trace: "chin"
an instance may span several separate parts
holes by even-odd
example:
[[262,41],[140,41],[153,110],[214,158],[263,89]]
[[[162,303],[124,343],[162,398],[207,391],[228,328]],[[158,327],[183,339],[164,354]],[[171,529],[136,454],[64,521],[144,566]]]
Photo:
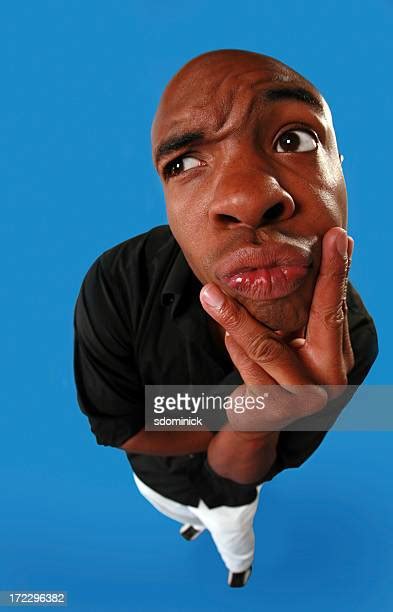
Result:
[[254,318],[269,328],[274,331],[279,330],[285,332],[285,335],[295,332],[306,326],[308,320],[309,310],[303,301],[295,300],[289,300],[287,297],[269,302],[259,302],[248,300],[241,301],[243,305]]

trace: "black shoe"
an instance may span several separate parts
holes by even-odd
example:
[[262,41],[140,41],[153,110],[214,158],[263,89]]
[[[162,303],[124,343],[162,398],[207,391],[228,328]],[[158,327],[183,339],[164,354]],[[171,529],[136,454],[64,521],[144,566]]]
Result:
[[248,580],[251,575],[252,571],[252,565],[246,571],[236,573],[229,571],[228,576],[228,585],[231,587],[242,587],[246,585]]
[[186,524],[181,527],[179,532],[182,537],[188,541],[191,541],[197,538],[204,530],[202,529],[197,529],[190,524]]

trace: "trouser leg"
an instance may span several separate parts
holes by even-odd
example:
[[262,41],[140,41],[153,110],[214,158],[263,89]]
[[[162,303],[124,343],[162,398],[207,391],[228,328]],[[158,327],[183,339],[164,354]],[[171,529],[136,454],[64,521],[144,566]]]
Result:
[[166,516],[183,524],[190,524],[200,530],[204,529],[204,525],[195,514],[192,513],[191,507],[184,505],[161,495],[146,485],[134,474],[133,474],[136,485],[141,494],[159,511]]
[[166,516],[183,524],[189,523],[198,529],[208,529],[219,553],[227,569],[233,572],[241,572],[249,568],[253,561],[255,546],[255,536],[253,526],[254,517],[257,510],[261,485],[257,486],[257,498],[251,503],[246,505],[234,507],[226,506],[220,506],[216,508],[208,508],[204,502],[200,500],[198,507],[187,506],[174,501],[161,495],[143,483],[137,476],[133,474],[136,485],[141,494],[159,511]]
[[219,553],[227,569],[233,572],[242,572],[249,568],[253,561],[255,548],[255,536],[253,526],[253,521],[258,505],[260,489],[262,485],[257,486],[258,493],[257,498],[250,504],[237,507],[222,506],[215,508],[208,508],[205,503],[201,500],[198,508],[193,508],[192,511],[206,527],[210,532]]

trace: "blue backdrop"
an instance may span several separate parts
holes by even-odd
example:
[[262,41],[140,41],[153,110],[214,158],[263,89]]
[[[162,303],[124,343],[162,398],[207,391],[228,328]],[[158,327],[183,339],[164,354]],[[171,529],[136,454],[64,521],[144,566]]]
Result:
[[1,529],[0,590],[67,590],[71,611],[178,611],[217,610],[322,611],[387,611],[393,608],[391,580],[393,565],[392,539],[393,517],[391,433],[330,432],[316,454],[300,469],[285,472],[264,487],[256,522],[257,551],[254,575],[245,590],[226,587],[226,572],[207,534],[191,544],[180,539],[177,525],[156,512],[136,491],[124,452],[98,446],[76,404],[72,367],[72,314],[82,278],[95,258],[111,246],[166,221],[163,196],[150,159],[150,126],[159,97],[168,79],[187,61],[203,51],[221,48],[243,48],[276,56],[316,83],[332,107],[349,193],[349,233],[356,239],[351,275],[379,329],[380,354],[367,382],[392,384],[390,349],[393,338],[390,324],[392,203],[390,189],[392,143],[391,84],[393,5],[389,0],[303,2],[247,0],[169,2],[95,1],[17,1],[0,3],[1,98],[0,129],[2,145],[0,150],[2,359],[1,412]]

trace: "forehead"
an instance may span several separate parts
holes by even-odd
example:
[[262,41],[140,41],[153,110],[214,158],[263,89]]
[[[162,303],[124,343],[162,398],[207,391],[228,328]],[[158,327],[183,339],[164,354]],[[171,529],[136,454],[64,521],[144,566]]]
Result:
[[288,91],[293,93],[292,98],[305,99],[309,92],[308,103],[313,98],[319,106],[319,113],[328,115],[329,111],[326,103],[316,88],[307,80],[284,64],[270,58],[260,56],[256,61],[248,58],[239,58],[234,62],[227,58],[209,62],[192,64],[179,72],[169,83],[161,99],[153,124],[151,133],[153,150],[157,149],[161,141],[174,132],[178,132],[185,128],[189,130],[195,128],[216,133],[223,129],[234,129],[247,119],[256,103],[261,102],[263,92]]

